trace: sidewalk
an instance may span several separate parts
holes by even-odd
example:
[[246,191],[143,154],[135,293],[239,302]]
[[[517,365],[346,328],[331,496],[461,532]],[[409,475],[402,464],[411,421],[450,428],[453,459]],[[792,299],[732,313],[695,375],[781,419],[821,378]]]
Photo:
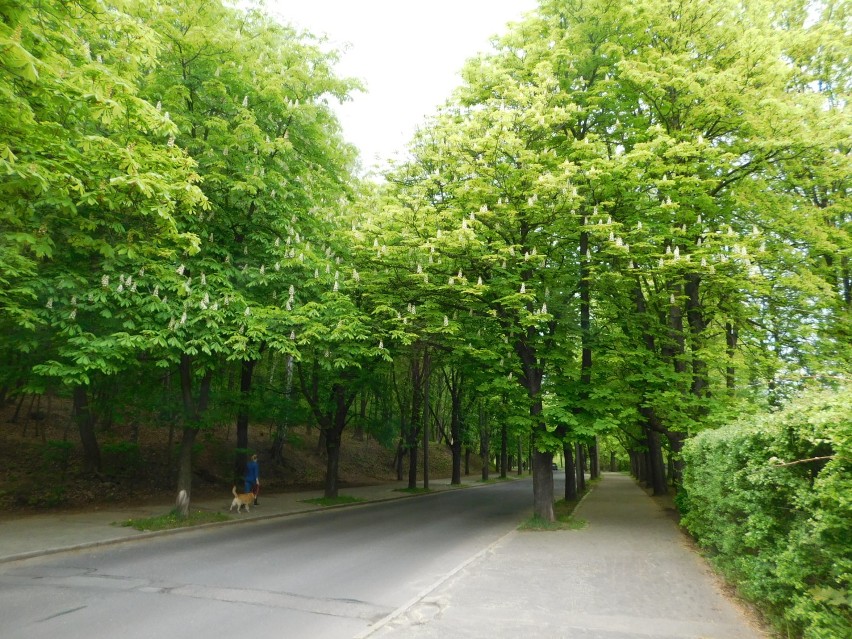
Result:
[[764,636],[722,592],[714,576],[669,515],[626,475],[608,473],[579,506],[574,515],[589,524],[582,530],[551,532],[511,532],[446,579],[359,635],[359,639],[395,638],[414,639],[548,637],[578,639],[760,639]]
[[[0,517],[0,563],[71,550],[76,550],[134,539],[179,533],[199,527],[151,532],[144,532],[119,525],[123,521],[163,515],[173,508],[172,502],[136,507],[93,507],[91,512],[67,514],[59,513],[17,516],[13,513],[3,513]],[[258,507],[252,507],[249,513],[232,513],[233,520],[205,525],[210,526],[234,525],[248,519],[265,519],[331,508],[305,503],[304,500],[323,497],[323,490],[276,493],[261,493]],[[406,498],[413,495],[398,490],[408,487],[407,480],[372,486],[342,488],[339,494],[359,498],[372,502]],[[191,509],[227,513],[232,497],[228,490],[221,497],[211,500],[192,500]],[[430,481],[430,490],[435,491],[459,489],[451,485],[449,479],[434,480]],[[462,477],[462,487],[482,486],[479,475]]]

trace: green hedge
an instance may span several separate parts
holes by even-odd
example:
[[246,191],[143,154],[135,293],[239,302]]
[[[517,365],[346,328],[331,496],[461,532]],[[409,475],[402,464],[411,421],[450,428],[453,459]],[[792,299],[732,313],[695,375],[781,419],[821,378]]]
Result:
[[784,410],[754,417],[713,431],[703,432],[689,441],[684,450],[686,468],[679,503],[684,514],[683,522],[723,573],[737,585],[742,595],[759,605],[788,636],[812,639],[844,639],[852,637],[852,444],[852,387],[835,390],[804,394]]

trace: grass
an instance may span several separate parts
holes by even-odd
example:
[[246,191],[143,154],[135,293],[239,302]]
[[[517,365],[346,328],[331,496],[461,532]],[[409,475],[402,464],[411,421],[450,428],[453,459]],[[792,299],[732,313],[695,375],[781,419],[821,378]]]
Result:
[[308,503],[323,506],[325,507],[363,502],[368,501],[364,499],[351,496],[341,495],[336,497],[330,498],[325,497],[301,500],[304,503]]
[[571,501],[561,500],[554,503],[554,509],[555,521],[551,522],[544,519],[536,515],[534,515],[520,524],[517,530],[524,531],[545,531],[578,530],[587,527],[587,521],[573,517],[573,512],[580,500],[580,498]]
[[174,510],[166,514],[149,518],[135,519],[129,519],[119,523],[120,526],[133,528],[140,531],[157,531],[188,527],[204,524],[228,521],[232,519],[229,515],[218,512],[195,511],[190,513],[187,518],[180,517]]
[[410,494],[424,494],[433,492],[432,489],[428,489],[420,487],[416,487],[414,488],[404,488],[394,489],[394,492],[400,492]]

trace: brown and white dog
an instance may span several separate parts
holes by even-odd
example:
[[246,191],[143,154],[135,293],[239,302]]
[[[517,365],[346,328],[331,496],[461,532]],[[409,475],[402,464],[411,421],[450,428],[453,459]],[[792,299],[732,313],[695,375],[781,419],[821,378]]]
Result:
[[255,497],[253,493],[237,493],[235,485],[232,489],[232,493],[234,497],[228,512],[232,511],[234,507],[237,507],[238,514],[244,505],[246,512],[250,511],[249,505],[253,502]]

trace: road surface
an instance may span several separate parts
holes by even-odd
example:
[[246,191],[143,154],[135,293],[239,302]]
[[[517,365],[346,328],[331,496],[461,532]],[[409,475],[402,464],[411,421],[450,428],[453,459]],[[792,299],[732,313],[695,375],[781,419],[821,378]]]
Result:
[[531,485],[527,479],[388,502],[187,533],[84,552],[51,556],[0,566],[0,635],[3,639],[198,638],[210,639],[239,637],[334,638],[355,636],[433,586],[482,550],[514,529],[531,511]]

